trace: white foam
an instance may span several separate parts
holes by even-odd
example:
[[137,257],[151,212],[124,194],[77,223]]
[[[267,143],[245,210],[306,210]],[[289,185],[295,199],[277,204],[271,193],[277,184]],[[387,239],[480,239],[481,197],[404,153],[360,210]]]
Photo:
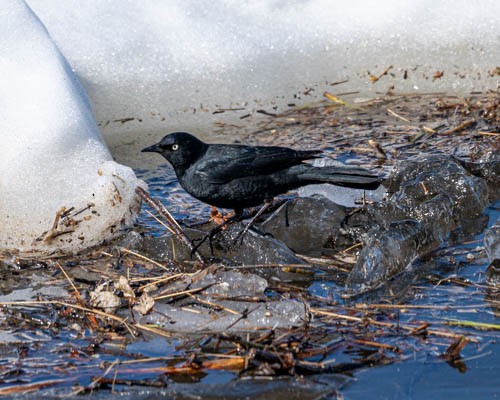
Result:
[[[115,163],[103,142],[84,91],[64,58],[54,44],[44,27],[22,0],[4,0],[0,8],[0,88],[0,129],[3,144],[0,148],[0,249],[15,248],[25,252],[75,252],[103,241],[131,222],[138,205],[134,190],[138,183],[131,169]],[[51,231],[56,214],[62,207],[75,210],[66,218],[62,218],[59,225]]]
[[[216,120],[237,121],[239,126],[247,125],[248,119],[241,121],[239,117],[261,108],[271,111],[273,104],[299,103],[321,98],[325,89],[336,93],[357,91],[356,96],[383,94],[393,86],[396,93],[439,91],[466,93],[472,90],[497,89],[498,77],[490,73],[498,64],[500,33],[500,1],[490,0],[473,2],[465,0],[422,0],[407,2],[396,0],[355,0],[347,2],[324,0],[282,1],[273,0],[239,1],[161,0],[140,1],[125,0],[28,0],[45,24],[87,89],[107,140],[116,142],[115,133],[132,132],[127,141],[145,141],[143,132],[198,127],[204,131]],[[243,107],[244,110],[211,115],[219,107]],[[392,65],[389,74],[372,84],[368,72],[376,76]],[[445,71],[440,79],[432,78],[437,71]],[[349,82],[333,87],[330,83],[344,80]],[[308,86],[315,90],[306,95],[302,94]],[[128,122],[116,121],[125,118],[136,118]],[[293,99],[298,92],[302,99]]]

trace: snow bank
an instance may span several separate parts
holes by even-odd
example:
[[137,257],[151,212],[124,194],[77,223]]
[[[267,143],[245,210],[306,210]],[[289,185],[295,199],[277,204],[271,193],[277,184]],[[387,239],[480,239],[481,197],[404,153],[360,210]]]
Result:
[[134,190],[138,182],[132,170],[114,162],[102,140],[85,93],[68,64],[51,39],[43,25],[22,0],[3,0],[0,6],[0,128],[2,140],[0,148],[0,249],[16,248],[23,252],[38,253],[71,253],[99,243],[115,234],[123,227],[130,223],[138,206]]
[[[142,1],[128,0],[28,0],[85,85],[106,139],[113,143],[115,133],[132,132],[127,142],[141,141],[150,143],[159,137],[146,139],[143,132],[199,127],[203,130],[212,129],[214,120],[236,121],[239,126],[248,125],[249,119],[238,119],[261,108],[273,112],[272,106],[314,101],[326,90],[336,93],[357,92],[354,96],[373,96],[390,90],[397,93],[448,92],[466,94],[473,90],[497,89],[498,77],[494,71],[498,65],[500,36],[500,2],[493,0],[474,1],[462,0],[420,0],[408,2],[396,0],[361,0],[347,1],[316,0],[288,1],[266,0],[247,1],[157,0]],[[242,108],[220,114],[211,114],[220,108]],[[379,77],[389,67],[388,73],[373,84],[369,76]]]

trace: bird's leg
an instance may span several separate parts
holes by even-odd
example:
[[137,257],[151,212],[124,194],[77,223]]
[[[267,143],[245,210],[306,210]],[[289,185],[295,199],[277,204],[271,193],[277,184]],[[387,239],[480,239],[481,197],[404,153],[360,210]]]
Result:
[[288,200],[285,205],[285,226],[288,228],[290,226],[289,219],[289,206],[290,202]]
[[266,200],[265,200],[263,205],[258,211],[252,218],[242,231],[240,231],[234,240],[234,244],[235,243],[239,240],[241,245],[244,236],[252,226],[259,217],[272,205],[273,201],[273,199],[268,199]]
[[212,241],[216,234],[222,231],[228,224],[239,221],[244,217],[243,210],[235,210],[235,214],[228,218],[211,230],[195,245],[193,251],[192,249],[191,256],[208,238],[211,252],[212,256],[214,252],[213,245]]
[[347,214],[342,220],[340,224],[342,228],[346,229],[350,218],[354,215],[358,213],[363,212],[366,208],[366,195],[364,191],[362,198],[363,203],[361,207],[356,208]]

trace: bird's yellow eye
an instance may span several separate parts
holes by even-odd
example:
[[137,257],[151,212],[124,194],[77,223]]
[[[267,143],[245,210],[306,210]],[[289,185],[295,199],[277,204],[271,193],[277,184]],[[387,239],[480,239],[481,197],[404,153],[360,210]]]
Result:
[[171,148],[172,148],[173,152],[174,151],[178,150],[179,146],[178,144],[173,144]]

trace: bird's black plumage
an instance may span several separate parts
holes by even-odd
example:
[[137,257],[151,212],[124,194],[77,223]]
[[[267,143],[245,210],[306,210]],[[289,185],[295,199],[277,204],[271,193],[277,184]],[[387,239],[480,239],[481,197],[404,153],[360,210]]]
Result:
[[322,151],[312,150],[294,150],[286,147],[215,144],[206,144],[187,132],[176,132],[165,136],[159,143],[141,150],[145,152],[158,152],[171,163],[182,187],[194,197],[213,206],[233,209],[240,213],[244,208],[256,206],[278,195],[305,185],[319,183],[328,183],[341,186],[373,190],[381,184],[379,178],[367,170],[355,167],[340,167],[336,166],[316,167],[302,161],[319,157]]

